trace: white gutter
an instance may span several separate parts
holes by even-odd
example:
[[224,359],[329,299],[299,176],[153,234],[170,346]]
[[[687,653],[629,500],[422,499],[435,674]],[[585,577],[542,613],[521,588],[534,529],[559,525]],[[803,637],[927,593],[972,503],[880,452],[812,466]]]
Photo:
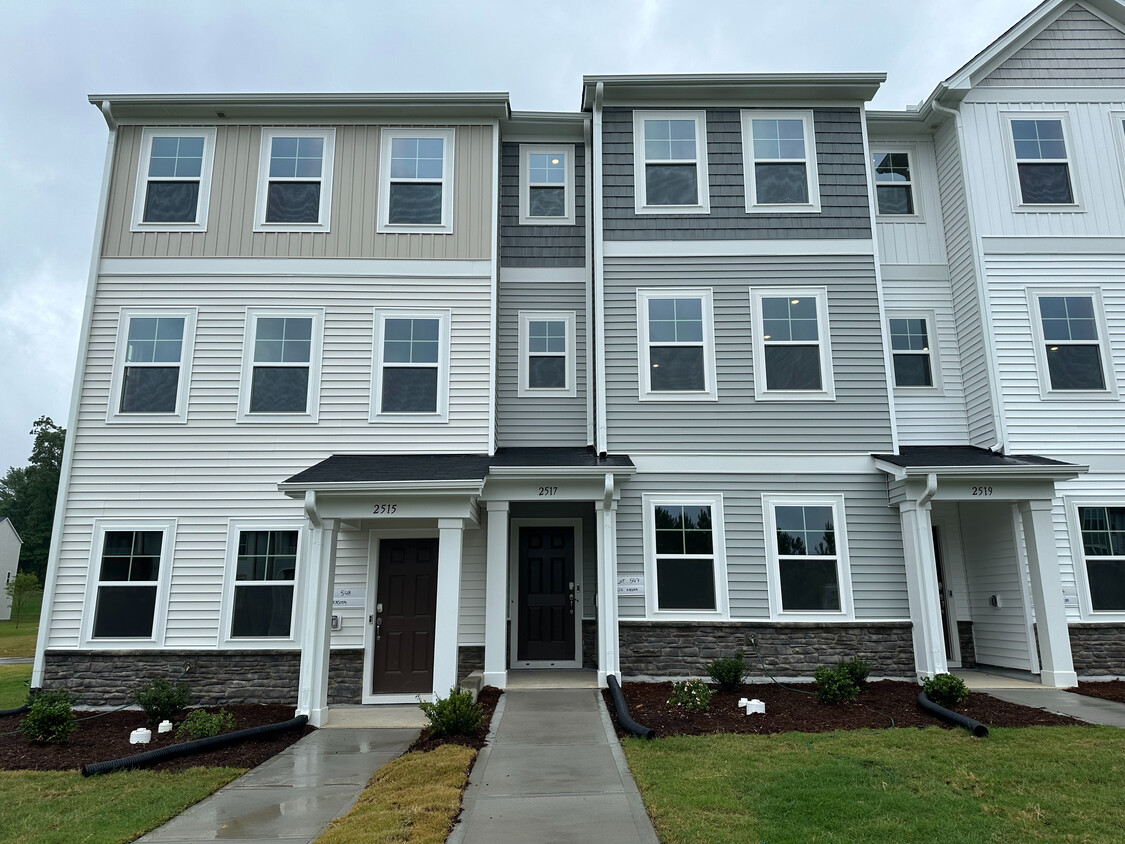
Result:
[[606,370],[605,351],[604,288],[603,193],[601,181],[602,175],[602,106],[604,98],[604,83],[599,81],[596,86],[594,101],[592,105],[593,123],[593,165],[590,177],[593,182],[593,244],[594,248],[593,273],[595,306],[600,309],[596,313],[596,372],[595,377],[596,399],[596,421],[595,450],[599,455],[608,452],[607,434],[605,374]]
[[81,392],[86,368],[86,353],[90,338],[93,311],[108,204],[109,190],[117,137],[117,126],[108,101],[101,101],[100,109],[109,130],[106,148],[93,242],[71,398],[49,553],[31,683],[32,688],[42,687],[46,645],[50,637],[54,596],[57,587],[62,530],[74,458]]

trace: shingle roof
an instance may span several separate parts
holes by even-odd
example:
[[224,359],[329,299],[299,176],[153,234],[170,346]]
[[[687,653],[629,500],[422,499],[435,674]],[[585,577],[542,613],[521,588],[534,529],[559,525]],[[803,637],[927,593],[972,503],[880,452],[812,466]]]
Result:
[[902,446],[899,454],[874,454],[876,459],[905,468],[940,467],[1003,468],[1040,466],[1045,467],[1068,467],[1074,465],[1035,455],[1003,455],[981,448],[970,446]]

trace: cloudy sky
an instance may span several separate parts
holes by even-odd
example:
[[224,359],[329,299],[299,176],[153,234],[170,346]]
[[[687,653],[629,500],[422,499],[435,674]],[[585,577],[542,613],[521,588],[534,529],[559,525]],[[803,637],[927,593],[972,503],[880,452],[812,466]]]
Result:
[[27,463],[31,423],[42,414],[66,425],[107,131],[100,114],[85,101],[88,93],[164,92],[509,91],[514,109],[572,110],[578,107],[582,73],[884,71],[890,76],[873,104],[880,109],[900,108],[921,101],[934,86],[1035,6],[1035,0],[710,0],[701,3],[666,0],[573,0],[564,4],[517,0],[446,3],[426,0],[195,0],[191,2],[0,0],[0,305],[0,471]]

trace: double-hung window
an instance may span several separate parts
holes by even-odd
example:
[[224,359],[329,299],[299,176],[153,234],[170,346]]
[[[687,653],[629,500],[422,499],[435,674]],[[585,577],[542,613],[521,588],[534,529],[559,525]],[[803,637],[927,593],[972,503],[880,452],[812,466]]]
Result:
[[934,320],[932,313],[888,311],[888,326],[891,345],[895,388],[934,388],[937,384],[938,372],[935,337],[933,328]]
[[820,200],[815,151],[813,112],[796,110],[767,111],[748,109],[742,111],[742,131],[744,170],[746,175],[746,210],[751,213],[820,212]]
[[140,309],[123,309],[120,316],[108,416],[108,421],[186,421],[187,397],[196,314],[194,309],[171,311]]
[[287,128],[266,128],[262,132],[254,231],[329,231],[335,130]]
[[1097,291],[1068,291],[1029,291],[1029,306],[1034,331],[1040,375],[1041,392],[1045,398],[1110,398],[1117,392],[1111,361],[1105,341],[1106,334],[1100,297]]
[[722,496],[717,495],[645,496],[643,500],[648,613],[669,613],[686,616],[699,615],[725,616],[728,612]]
[[822,288],[781,289],[773,288],[752,288],[750,292],[755,366],[755,395],[760,400],[804,400],[835,399],[830,349],[827,290]]
[[713,400],[717,398],[712,303],[712,291],[708,289],[649,289],[637,291],[638,334],[640,339],[639,360],[639,390],[641,399],[678,400]]
[[174,537],[175,522],[170,520],[141,520],[128,523],[95,522],[91,546],[90,577],[86,605],[94,609],[88,617],[87,636],[88,640],[117,640],[122,639],[158,642],[162,634],[162,615],[158,611],[166,583]]
[[148,128],[143,131],[131,223],[131,231],[206,231],[216,132],[215,128],[177,128]]
[[455,129],[382,129],[381,136],[378,232],[408,232],[453,233],[453,166]]
[[518,313],[519,325],[519,379],[518,396],[543,397],[549,396],[570,397],[576,396],[575,335],[576,313],[571,311],[531,312],[522,311]]
[[374,384],[372,415],[373,421],[445,421],[447,417],[448,399],[449,311],[409,311],[375,310],[375,325]]
[[574,145],[543,145],[521,144],[519,148],[520,164],[520,185],[519,212],[521,225],[575,225],[575,178]]
[[912,166],[911,153],[906,149],[873,151],[872,156],[874,172],[877,212],[880,216],[918,217],[918,206],[916,196],[916,184]]
[[1077,508],[1085,570],[1085,578],[1090,611],[1097,613],[1125,613],[1125,506],[1081,506]]
[[839,496],[809,498],[787,495],[764,494],[763,500],[766,534],[767,570],[771,596],[771,608],[774,616],[795,615],[828,619],[852,617],[853,613],[845,527],[843,498]]
[[634,153],[635,209],[637,213],[710,213],[707,163],[707,138],[705,111],[673,111],[663,112],[634,110]]
[[261,309],[248,309],[244,347],[239,420],[247,421],[316,421],[318,411],[323,312],[318,310],[280,311]]
[[242,527],[232,524],[228,541],[233,545],[233,581],[229,598],[230,614],[229,639],[291,639],[293,632],[295,582],[299,556],[299,531],[295,527],[284,529],[267,526]]
[[1018,201],[1017,206],[1064,205],[1077,205],[1077,200],[1069,162],[1068,121],[1065,115],[1036,113],[1004,116],[1010,133]]

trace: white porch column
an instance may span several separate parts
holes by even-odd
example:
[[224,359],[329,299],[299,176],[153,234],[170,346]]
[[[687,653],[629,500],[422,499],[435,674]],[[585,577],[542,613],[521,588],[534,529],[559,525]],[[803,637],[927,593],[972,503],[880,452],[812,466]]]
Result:
[[1041,683],[1061,689],[1077,686],[1077,676],[1073,665],[1052,516],[1052,502],[1046,498],[1019,502],[1018,507],[1022,520],[1032,591],[1041,662]]
[[931,510],[929,501],[920,505],[917,501],[909,500],[899,504],[902,535],[904,550],[916,672],[920,677],[930,677],[948,670],[932,531]]
[[438,519],[439,537],[437,591],[436,597],[433,672],[433,689],[435,694],[444,697],[457,685],[458,630],[463,533],[463,521],[459,519]]
[[328,709],[327,700],[331,629],[331,611],[339,522],[333,519],[324,519],[312,531],[311,546],[305,560],[303,599],[303,630],[301,636],[301,654],[297,714],[307,714],[311,724],[318,727],[326,722]]
[[484,684],[500,688],[506,687],[507,660],[506,655],[507,627],[507,607],[509,508],[509,501],[487,501],[487,545],[486,570]]
[[598,549],[598,686],[606,687],[608,674],[617,675],[620,681],[616,548],[616,518],[617,500],[595,501]]

